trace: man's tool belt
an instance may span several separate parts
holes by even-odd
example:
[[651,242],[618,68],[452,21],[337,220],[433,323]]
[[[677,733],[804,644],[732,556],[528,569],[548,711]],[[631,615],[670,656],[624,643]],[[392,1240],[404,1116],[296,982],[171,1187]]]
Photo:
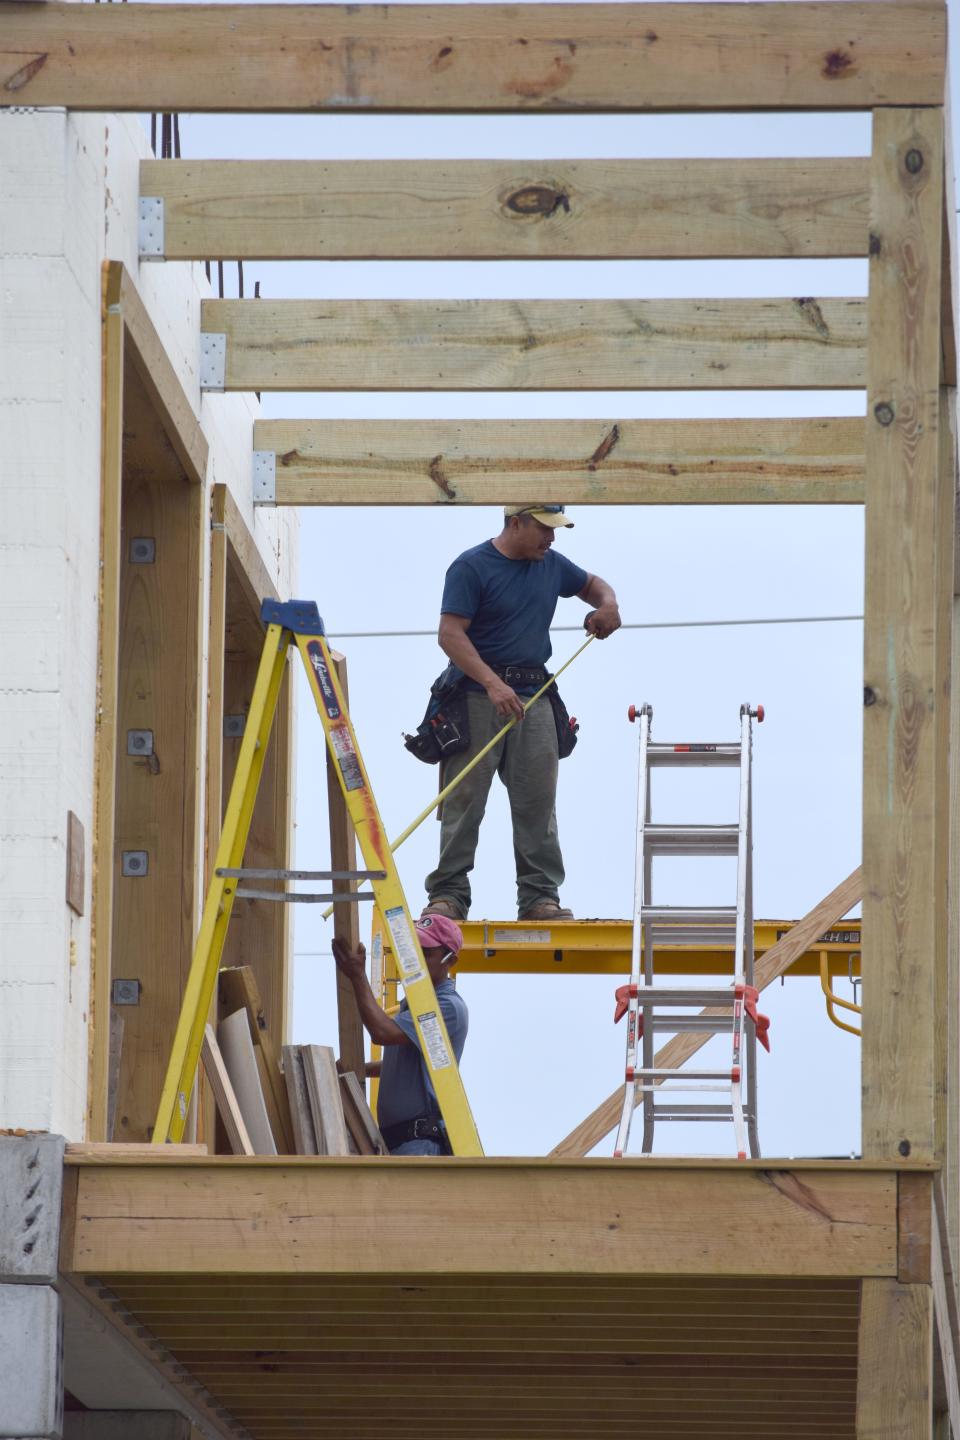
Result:
[[[433,764],[468,749],[470,744],[470,732],[465,679],[449,665],[431,686],[430,699],[423,720],[413,735],[405,734],[404,747],[424,763]],[[564,759],[571,754],[577,743],[579,727],[575,718],[571,718],[555,684],[545,691],[553,712],[557,735],[559,759]],[[490,666],[496,675],[510,686],[542,686],[551,676],[544,667]],[[451,680],[451,673],[457,673],[459,678]]]
[[439,1145],[443,1154],[453,1154],[441,1117],[437,1115],[426,1115],[392,1125],[380,1127],[383,1138],[389,1150],[393,1151],[406,1142],[416,1139],[425,1139],[433,1141]]
[[[469,719],[464,678],[451,664],[431,685],[430,698],[423,720],[413,735],[407,733],[404,738],[405,748],[424,763],[433,764],[468,749],[470,742]],[[451,679],[455,673],[459,678]]]

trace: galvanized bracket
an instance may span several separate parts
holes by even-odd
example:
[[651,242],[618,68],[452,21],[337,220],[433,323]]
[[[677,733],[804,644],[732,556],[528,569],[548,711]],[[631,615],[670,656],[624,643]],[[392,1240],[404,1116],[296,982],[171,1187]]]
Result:
[[200,347],[200,383],[201,391],[222,393],[225,388],[226,333],[202,333]]
[[139,255],[142,260],[165,260],[165,217],[163,197],[141,196],[139,202]]
[[253,450],[252,485],[254,504],[276,504],[276,453],[271,450]]

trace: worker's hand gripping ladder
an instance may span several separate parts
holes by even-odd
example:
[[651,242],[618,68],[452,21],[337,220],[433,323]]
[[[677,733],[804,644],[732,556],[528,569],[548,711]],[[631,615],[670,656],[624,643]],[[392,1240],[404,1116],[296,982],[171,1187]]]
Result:
[[[752,836],[751,766],[753,717],[762,722],[763,706],[742,705],[740,742],[711,744],[657,744],[651,740],[652,706],[630,707],[629,719],[640,723],[634,913],[630,984],[618,991],[618,1016],[628,1016],[624,1099],[614,1155],[626,1155],[634,1108],[643,1103],[643,1154],[652,1152],[655,1121],[733,1121],[738,1156],[758,1155],[756,1088],[756,1044],[759,1024],[764,1044],[767,1021],[757,1016],[753,969]],[[680,768],[717,766],[740,767],[739,816],[737,825],[656,824],[652,823],[650,770],[661,767]],[[717,856],[737,855],[736,907],[670,907],[653,905],[652,884],[653,859],[658,856]],[[663,987],[654,984],[654,951],[657,940],[669,936],[674,943],[733,944],[731,986],[720,988]],[[730,1033],[733,1044],[728,1068],[686,1069],[655,1066],[655,1037],[659,1033],[677,1034],[686,1031]],[[724,1094],[723,1102],[675,1101],[677,1092]],[[707,1007],[711,1013],[685,1014],[681,1007]]]

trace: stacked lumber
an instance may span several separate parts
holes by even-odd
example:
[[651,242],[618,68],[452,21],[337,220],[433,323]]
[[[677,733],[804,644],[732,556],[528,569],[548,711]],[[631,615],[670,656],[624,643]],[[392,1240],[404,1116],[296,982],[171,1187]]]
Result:
[[253,972],[249,965],[221,969],[219,980],[220,1024],[206,1026],[202,1054],[203,1064],[231,1152],[247,1156],[287,1154],[343,1156],[385,1154],[387,1149],[367,1103],[362,1085],[353,1071],[339,1075],[333,1048],[319,1045],[284,1046],[280,1052],[270,1034]]

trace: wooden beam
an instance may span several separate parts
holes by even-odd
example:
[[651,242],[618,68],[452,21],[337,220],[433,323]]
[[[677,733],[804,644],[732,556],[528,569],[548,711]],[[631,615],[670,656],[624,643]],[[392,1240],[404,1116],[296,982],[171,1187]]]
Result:
[[863,1155],[932,1157],[940,1152],[935,1045],[937,972],[943,967],[944,928],[935,919],[947,897],[936,888],[940,869],[936,788],[942,777],[940,710],[948,701],[937,685],[940,567],[937,527],[939,513],[939,410],[943,114],[939,111],[878,110],[874,115],[872,249],[870,261],[870,335],[866,461],[870,482],[866,497],[864,782],[863,787],[864,951],[869,955],[871,980],[863,995]]
[[319,1153],[300,1046],[287,1045],[282,1048],[283,1069],[295,1139],[295,1153],[302,1155],[315,1155]]
[[[107,1280],[112,1275],[404,1274],[513,1275],[678,1275],[895,1276],[897,1261],[897,1171],[855,1163],[821,1162],[772,1169],[771,1162],[710,1162],[502,1160],[427,1160],[311,1157],[237,1162],[220,1157],[165,1164],[149,1160],[80,1166],[76,1226],[61,1268]],[[393,1212],[407,1217],[401,1246],[393,1228],[371,1224],[371,1216],[381,1213],[387,1196]]]
[[[862,897],[862,874],[859,867],[805,916],[778,942],[755,962],[755,985],[762,990],[786,972],[815,940],[847,913]],[[622,1085],[555,1147],[551,1154],[557,1156],[586,1156],[618,1122],[623,1100]],[[712,1037],[709,1032],[687,1033],[672,1038],[655,1056],[655,1065],[662,1067],[676,1067],[682,1065]],[[700,1013],[723,1015],[723,1010],[709,1008]]]
[[942,3],[882,3],[658,4],[310,6],[141,4],[113,9],[76,8],[68,3],[0,4],[0,97],[6,105],[53,106],[106,111],[323,111],[556,112],[814,108],[861,109],[880,104],[936,105],[942,102],[946,46]]
[[94,766],[94,801],[91,947],[92,972],[89,1029],[89,1075],[86,1138],[94,1142],[113,1139],[108,1124],[110,1069],[114,828],[115,824],[118,717],[118,651],[120,596],[124,386],[124,328],[120,301],[123,266],[116,262],[104,262],[102,269],[101,370],[100,574],[97,697]]
[[932,1288],[928,1285],[904,1285],[895,1280],[867,1278],[862,1281],[859,1344],[856,1440],[933,1440],[932,1390],[933,1320]]
[[864,491],[864,421],[858,417],[784,420],[620,420],[372,421],[262,420],[255,423],[254,447],[276,454],[276,503],[280,505],[429,505],[522,503],[550,497],[567,504],[664,504],[861,503]]
[[129,272],[122,266],[120,286],[120,300],[130,357],[145,389],[160,417],[165,432],[188,480],[204,485],[209,447],[197,416]]
[[235,499],[229,489],[224,490],[224,523],[228,540],[234,557],[236,577],[254,613],[258,616],[262,599],[280,599],[274,580],[268,570],[256,541]]
[[[366,1039],[353,988],[348,979],[337,969],[336,984],[340,1062],[344,1069],[355,1074],[361,1089],[365,1094]],[[333,870],[354,870],[358,868],[355,831],[344,799],[339,776],[328,747],[325,746],[331,865]],[[360,941],[358,906],[356,902],[335,900],[333,908],[334,937],[343,941],[355,951]],[[348,707],[349,694],[346,656],[332,650],[331,655]],[[332,881],[333,894],[350,893],[357,889],[356,881]]]
[[932,1284],[932,1268],[931,1255],[935,1222],[933,1189],[934,1179],[932,1173],[908,1172],[898,1177],[898,1280],[904,1284]]
[[142,160],[140,193],[164,201],[163,250],[166,259],[399,259],[827,257],[867,255],[869,219],[869,163],[863,158],[832,159],[453,161],[292,161]]
[[529,390],[787,388],[863,388],[866,372],[866,303],[860,299],[793,300],[537,300],[533,301],[215,300],[202,302],[202,330],[226,336],[225,389],[229,391],[378,390]]

